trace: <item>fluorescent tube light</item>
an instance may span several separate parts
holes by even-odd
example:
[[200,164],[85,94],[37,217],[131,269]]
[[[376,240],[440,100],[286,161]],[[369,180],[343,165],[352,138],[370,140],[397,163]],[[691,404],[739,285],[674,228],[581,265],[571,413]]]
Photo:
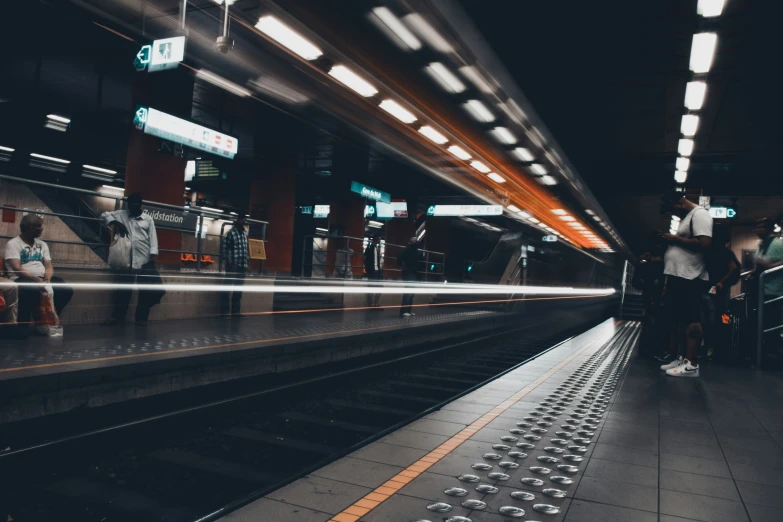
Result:
[[255,27],[268,36],[304,59],[309,61],[314,60],[321,56],[323,53],[319,48],[303,37],[289,27],[272,16],[265,16],[260,18]]
[[464,160],[468,160],[472,157],[469,153],[457,145],[453,145],[447,149],[447,150],[460,159]]
[[388,99],[381,102],[379,106],[381,108],[403,122],[407,124],[411,123],[417,120],[416,116],[393,100]]
[[448,140],[445,136],[430,126],[424,126],[419,129],[419,132],[434,142],[441,145],[447,142]]
[[491,171],[488,175],[489,178],[498,183],[504,183],[506,182],[505,178],[504,178],[498,174]]
[[517,213],[521,212],[521,209],[520,209],[514,205],[510,205],[506,207],[508,208],[507,209],[512,212]]
[[432,62],[424,69],[445,91],[452,93],[462,93],[466,88],[465,86],[446,66],[439,62]]
[[524,162],[530,162],[534,161],[535,157],[534,156],[529,149],[521,147],[516,147],[512,152],[517,158]]
[[557,185],[557,180],[552,176],[547,175],[539,178],[537,178],[540,183],[550,186]]
[[89,165],[83,165],[83,168],[86,169],[98,172],[109,174],[117,174],[117,171]]
[[697,6],[697,13],[705,18],[716,17],[721,15],[725,5],[725,0],[699,0]]
[[495,120],[495,116],[483,103],[477,100],[470,100],[463,105],[463,106],[475,119],[481,122],[491,122]]
[[694,141],[691,139],[680,139],[678,145],[678,153],[683,156],[689,156],[692,154],[694,147]]
[[694,136],[698,128],[699,122],[699,116],[693,115],[683,115],[681,123],[681,133],[685,136],[691,137]]
[[205,69],[201,69],[196,73],[196,77],[221,88],[238,96],[243,97],[251,96],[252,92],[245,88],[224,78]]
[[530,166],[531,173],[532,172],[537,175],[543,175],[548,173],[547,169],[540,164],[534,164]]
[[471,161],[471,166],[480,172],[485,174],[489,173],[491,169],[481,162],[479,161]]
[[717,33],[697,33],[693,37],[690,59],[690,69],[695,73],[705,73],[709,72],[713,61],[717,39]]
[[378,93],[378,90],[372,85],[346,67],[341,65],[333,66],[328,74],[359,94],[364,97],[370,97]]
[[387,7],[377,7],[372,10],[373,20],[384,32],[403,49],[418,50],[422,48],[422,43]]
[[685,171],[677,170],[676,172],[675,170],[674,178],[677,183],[685,183],[687,179],[687,174],[689,174]]
[[57,122],[59,123],[68,124],[72,121],[69,118],[61,116],[54,114],[50,114],[46,116],[49,119]]
[[511,145],[517,142],[517,138],[505,127],[496,127],[491,131],[499,141],[503,143]]
[[224,213],[224,211],[220,209],[209,207],[203,206],[197,207],[201,210],[204,210],[219,213]]
[[453,52],[453,49],[446,39],[441,36],[419,13],[413,13],[404,17],[402,20],[428,44],[437,51],[447,54]]
[[705,98],[706,90],[706,83],[701,81],[695,81],[691,82],[688,82],[686,86],[685,99],[685,106],[690,110],[697,110],[701,109]]
[[490,84],[477,69],[475,66],[464,66],[459,68],[460,73],[466,78],[481,92],[486,94],[490,94],[495,91]]
[[64,164],[69,164],[72,163],[68,160],[66,160],[54,157],[44,155],[35,153],[30,153],[30,156],[36,158]]
[[9,152],[13,152],[16,150],[14,149],[9,147],[1,146],[0,147],[0,151]]
[[676,170],[684,171],[688,171],[690,165],[690,161],[688,158],[682,157],[678,157],[676,160]]

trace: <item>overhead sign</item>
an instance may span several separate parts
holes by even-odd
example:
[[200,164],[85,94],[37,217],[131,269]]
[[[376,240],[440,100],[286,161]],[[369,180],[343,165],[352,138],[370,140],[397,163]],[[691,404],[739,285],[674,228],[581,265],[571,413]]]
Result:
[[403,201],[393,201],[390,203],[386,203],[380,202],[376,203],[376,218],[407,218],[408,216],[407,202]]
[[545,235],[547,236],[543,236],[542,241],[547,242],[557,242],[558,238],[556,235]]
[[221,177],[221,173],[219,168],[215,167],[212,160],[196,160],[195,165],[195,178],[217,178]]
[[159,111],[153,108],[139,107],[135,113],[134,122],[137,129],[142,130],[146,134],[152,135],[184,145],[232,159],[238,151],[238,139],[225,134]]
[[192,230],[196,230],[198,219],[197,215],[189,212],[166,209],[153,209],[145,208],[142,212],[152,218],[157,227],[165,227]]
[[431,205],[427,211],[427,215],[432,216],[498,216],[503,214],[503,207],[500,205]]
[[709,212],[711,217],[715,219],[721,219],[732,218],[736,217],[736,212],[733,208],[729,207],[720,207],[714,206],[709,208]]
[[148,72],[153,72],[176,68],[184,58],[186,40],[186,36],[180,36],[153,41],[153,43],[142,46],[136,55],[134,61],[134,66],[137,70],[142,71],[146,68]]
[[329,216],[330,210],[330,205],[315,205],[314,208],[313,218],[325,218]]
[[301,213],[304,215],[312,215],[313,213],[313,207],[311,206],[302,206],[301,209]]
[[354,181],[351,182],[351,191],[360,195],[366,198],[387,203],[391,203],[391,195],[378,189],[373,188]]
[[364,217],[374,217],[376,213],[376,207],[373,205],[365,205],[364,213]]

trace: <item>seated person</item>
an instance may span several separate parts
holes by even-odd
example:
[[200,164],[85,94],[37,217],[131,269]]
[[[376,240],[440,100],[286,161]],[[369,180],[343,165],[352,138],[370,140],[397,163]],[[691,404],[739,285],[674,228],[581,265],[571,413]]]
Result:
[[9,337],[14,335],[13,329],[16,325],[17,316],[18,294],[16,285],[10,280],[4,277],[0,277],[0,305],[0,338]]
[[46,243],[39,239],[43,231],[43,220],[40,216],[33,214],[27,214],[20,222],[20,235],[8,241],[6,245],[4,254],[5,268],[8,278],[17,283],[18,293],[18,321],[22,327],[29,323],[34,310],[40,303],[41,299],[40,294],[47,292],[46,285],[54,284],[54,308],[59,316],[73,296],[73,291],[70,287],[60,286],[65,280],[53,276],[53,269],[49,249]]

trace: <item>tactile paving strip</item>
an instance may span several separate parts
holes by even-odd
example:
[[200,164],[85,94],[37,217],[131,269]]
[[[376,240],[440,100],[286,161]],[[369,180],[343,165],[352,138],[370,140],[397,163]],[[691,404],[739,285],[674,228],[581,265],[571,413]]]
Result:
[[[562,426],[568,436],[577,429],[580,441],[565,441],[569,454],[561,456],[568,464],[558,464],[557,473],[572,474],[578,472],[578,465],[583,459],[580,454],[586,452],[595,428],[589,421],[599,421],[620,376],[627,366],[633,343],[625,343],[619,350],[612,340],[632,328],[627,325],[610,339],[603,338],[592,341],[432,451],[331,519],[330,522],[355,522],[381,504],[495,419],[598,341],[604,345],[592,355],[556,390],[522,421],[516,423],[517,426],[533,427],[532,422],[552,424],[542,418],[545,410],[554,421],[568,415],[572,422]],[[507,474],[495,471],[492,463],[502,460],[510,464],[526,458],[528,454],[514,450],[507,444],[493,444],[493,452],[483,454],[484,461],[471,466],[472,470],[456,477],[456,482],[443,492],[450,496],[458,496],[469,487],[481,494],[482,498],[466,499],[460,502],[460,506],[477,511],[486,510],[488,497],[497,493],[496,485],[509,479]],[[552,469],[533,465],[527,468],[539,477],[522,477],[521,482],[529,487],[543,487],[541,494],[548,498],[543,499],[528,491],[516,491],[511,495],[520,505],[503,506],[498,510],[507,517],[518,518],[525,516],[525,507],[532,503],[532,509],[540,515],[555,515],[561,512],[556,500],[567,495],[555,485],[568,485],[568,476],[552,475]],[[450,512],[454,506],[446,501],[426,504],[427,511],[442,514]],[[447,522],[472,522],[469,516],[446,516]],[[535,444],[519,441],[515,446],[527,450],[536,448]],[[524,431],[512,423],[508,431],[515,434]],[[569,415],[567,408],[581,396],[581,400]],[[477,473],[486,472],[486,484]],[[543,436],[528,436],[538,442]],[[592,413],[580,413],[575,410],[586,410]],[[563,406],[561,410],[554,409],[554,405]],[[552,443],[559,444],[558,439],[552,438]],[[431,522],[425,518],[416,522]],[[507,451],[505,458],[499,451]],[[600,368],[602,372],[592,379]],[[587,391],[582,391],[592,381]]]
[[455,313],[446,313],[400,318],[348,323],[331,323],[314,326],[271,331],[267,328],[255,328],[246,333],[238,334],[204,335],[197,337],[170,337],[166,339],[145,342],[139,341],[120,344],[106,344],[99,346],[75,349],[24,352],[20,350],[9,351],[0,358],[0,372],[40,366],[47,366],[80,362],[102,361],[118,357],[200,350],[237,344],[249,344],[255,342],[266,342],[278,339],[291,339],[318,336],[397,327],[407,325],[498,314],[491,311],[467,311]]

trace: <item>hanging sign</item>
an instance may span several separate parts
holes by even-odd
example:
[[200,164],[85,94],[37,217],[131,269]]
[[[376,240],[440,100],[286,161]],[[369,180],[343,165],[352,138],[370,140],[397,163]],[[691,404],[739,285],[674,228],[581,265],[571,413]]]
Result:
[[136,111],[134,118],[134,123],[137,129],[141,130],[146,134],[157,136],[163,139],[232,159],[238,151],[238,142],[237,138],[222,133],[148,107],[139,107]]
[[387,203],[391,203],[391,198],[390,194],[374,188],[352,181],[351,186],[351,191],[360,195],[366,198]]

